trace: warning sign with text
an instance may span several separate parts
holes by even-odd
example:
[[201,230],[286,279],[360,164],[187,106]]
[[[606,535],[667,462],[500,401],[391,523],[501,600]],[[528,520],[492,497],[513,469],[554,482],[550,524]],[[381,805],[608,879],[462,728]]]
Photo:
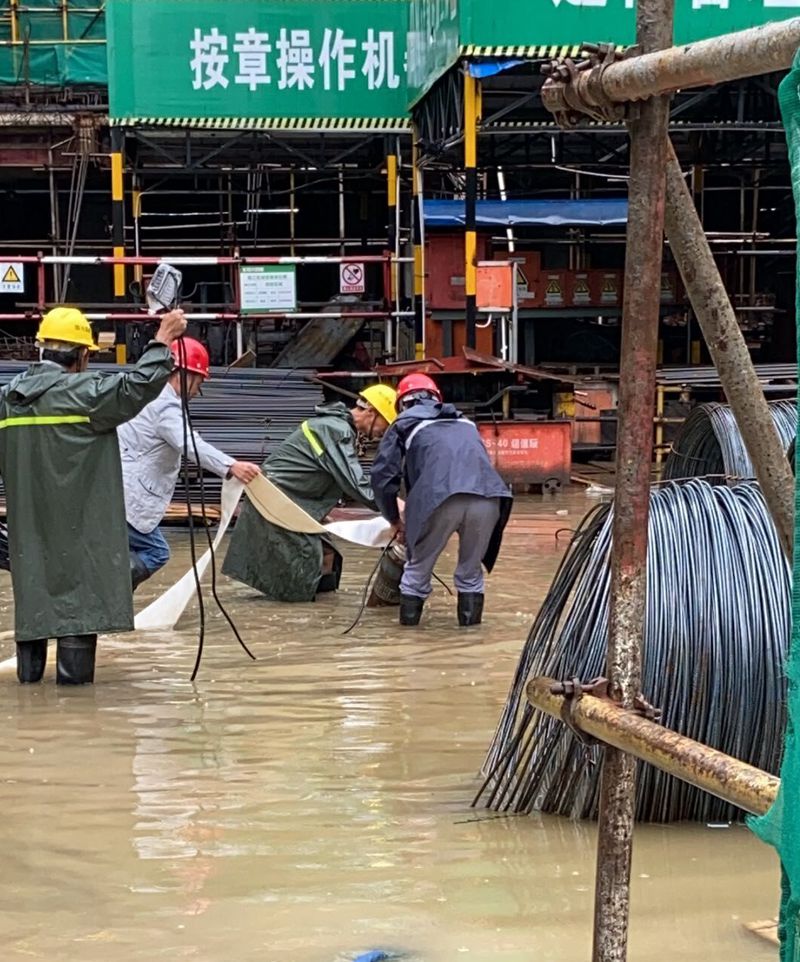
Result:
[[344,263],[340,265],[340,293],[345,294],[361,294],[365,293],[365,275],[363,263]]
[[547,306],[564,306],[564,289],[562,276],[559,274],[548,274],[546,278],[545,295],[545,302]]
[[24,277],[23,272],[24,268],[22,262],[0,262],[0,293],[24,293]]

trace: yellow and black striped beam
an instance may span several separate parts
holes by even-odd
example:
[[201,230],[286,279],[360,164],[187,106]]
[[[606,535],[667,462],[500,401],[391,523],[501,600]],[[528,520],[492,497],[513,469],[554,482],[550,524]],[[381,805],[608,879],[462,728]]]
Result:
[[[496,57],[536,60],[546,60],[566,58],[578,58],[582,56],[583,44],[575,45],[558,45],[552,46],[535,45],[513,46],[494,46],[462,45],[460,49],[460,55],[467,58]],[[622,51],[625,47],[618,47]]]
[[153,117],[126,117],[110,119],[111,126],[124,127],[172,127],[238,131],[257,130],[352,131],[357,132],[402,133],[410,130],[411,122],[409,118],[214,118],[199,118],[185,117],[175,118]]
[[[111,178],[112,200],[112,240],[114,257],[125,257],[124,242],[124,131],[118,128],[111,128]],[[125,265],[115,264],[113,268],[115,301],[124,301],[126,296]],[[124,323],[119,323],[116,332],[116,363],[125,364],[127,357],[125,327]]]
[[414,267],[413,305],[415,329],[415,355],[417,360],[423,359],[424,355],[425,293],[425,274],[423,232],[423,219],[424,215],[422,183],[422,173],[419,166],[419,155],[417,130],[413,127],[412,146],[412,232]]
[[[394,257],[396,251],[397,237],[398,171],[397,158],[393,143],[387,140],[386,155],[387,199],[387,248]],[[398,297],[398,284],[397,265],[393,263],[390,273],[391,278],[389,296],[390,302],[394,303]]]
[[471,76],[468,67],[464,72],[464,151],[465,173],[465,283],[466,305],[466,346],[472,348],[476,348],[476,324],[477,314],[476,305],[477,283],[477,221],[476,216],[477,194],[477,143],[481,112],[481,91],[480,82]]

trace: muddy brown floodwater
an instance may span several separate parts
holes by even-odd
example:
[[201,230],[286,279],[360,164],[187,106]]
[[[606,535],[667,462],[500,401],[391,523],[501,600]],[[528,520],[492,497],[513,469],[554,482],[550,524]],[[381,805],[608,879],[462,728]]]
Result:
[[[51,677],[41,686],[21,688],[9,674],[1,676],[2,880],[0,959],[57,962],[177,962],[340,962],[371,948],[400,949],[419,962],[577,962],[590,958],[595,828],[550,817],[500,817],[468,807],[477,786],[476,774],[498,718],[521,646],[563,550],[553,536],[532,536],[531,517],[572,527],[591,504],[580,490],[554,501],[532,498],[522,504],[489,587],[486,622],[480,630],[457,630],[453,602],[438,587],[419,630],[398,630],[395,611],[369,611],[351,636],[341,634],[354,617],[374,554],[347,549],[344,591],[311,605],[275,606],[221,577],[221,594],[259,660],[249,663],[218,614],[210,612],[207,648],[197,684],[188,682],[197,645],[192,619],[177,633],[123,636],[101,643],[96,687],[57,691]],[[637,830],[630,962],[750,962],[774,958],[774,950],[744,931],[743,923],[775,915],[778,897],[778,865],[773,853],[743,829],[680,825]],[[186,537],[176,534],[174,559],[165,572],[142,588],[137,604],[147,602],[185,571]],[[5,574],[0,585],[1,628],[10,627],[10,586]],[[439,573],[449,577],[454,560],[448,555]]]

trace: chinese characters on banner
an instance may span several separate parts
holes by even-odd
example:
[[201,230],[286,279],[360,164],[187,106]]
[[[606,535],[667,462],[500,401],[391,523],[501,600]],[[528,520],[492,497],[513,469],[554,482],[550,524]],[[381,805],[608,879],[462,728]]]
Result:
[[320,30],[314,35],[310,29],[281,29],[271,32],[261,31],[252,26],[231,36],[220,32],[215,25],[207,29],[195,28],[189,43],[193,90],[227,89],[231,83],[247,89],[252,93],[270,85],[280,91],[292,89],[300,92],[318,87],[323,90],[344,92],[360,77],[369,91],[399,89],[401,84],[400,70],[405,69],[396,53],[395,32],[368,28],[360,37],[348,35],[341,28]]
[[[553,6],[557,8],[561,6],[605,8],[612,9],[618,7],[623,3],[625,9],[635,9],[635,0],[552,0]],[[696,11],[705,8],[717,8],[723,10],[731,10],[731,4],[736,4],[738,0],[691,0],[691,8]],[[800,9],[800,0],[756,0],[759,6],[767,10],[772,9]],[[754,0],[748,0],[751,4]]]

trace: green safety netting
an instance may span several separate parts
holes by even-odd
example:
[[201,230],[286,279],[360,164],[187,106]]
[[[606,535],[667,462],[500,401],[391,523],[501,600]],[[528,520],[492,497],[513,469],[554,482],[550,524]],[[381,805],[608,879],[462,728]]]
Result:
[[55,86],[92,85],[106,86],[108,73],[106,56],[104,0],[68,0],[65,8],[60,0],[26,0],[16,8],[16,45],[8,44],[13,38],[10,2],[0,0],[0,41],[7,45],[0,47],[0,85],[11,86],[26,83]]
[[[800,515],[800,443],[796,447],[795,545],[793,573],[792,640],[786,668],[787,682],[787,724],[784,755],[781,772],[781,788],[776,802],[764,817],[751,820],[751,826],[758,835],[777,849],[782,863],[782,885],[779,933],[781,941],[781,962],[800,962],[800,836],[800,533],[798,526]],[[791,70],[779,87],[779,102],[787,139],[797,222],[800,231],[800,50]],[[797,287],[796,320],[800,344],[800,276]]]

